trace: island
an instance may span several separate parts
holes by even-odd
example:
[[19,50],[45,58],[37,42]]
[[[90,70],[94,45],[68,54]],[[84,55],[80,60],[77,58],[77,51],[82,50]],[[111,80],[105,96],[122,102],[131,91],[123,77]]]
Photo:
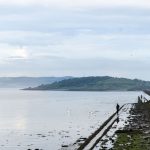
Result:
[[150,89],[150,81],[145,81],[137,79],[131,79],[114,77],[106,76],[92,76],[88,77],[82,77],[67,79],[61,81],[57,81],[53,83],[47,84],[43,84],[39,86],[35,87],[29,87],[22,90],[46,90],[65,91],[141,91],[145,90]]

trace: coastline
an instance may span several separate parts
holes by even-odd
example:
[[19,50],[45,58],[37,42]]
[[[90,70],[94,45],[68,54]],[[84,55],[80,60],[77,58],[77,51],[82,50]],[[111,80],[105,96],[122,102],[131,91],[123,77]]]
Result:
[[111,128],[102,140],[100,140],[98,145],[93,149],[96,150],[104,150],[102,149],[109,150],[123,150],[121,149],[130,150],[140,150],[144,149],[145,150],[149,150],[150,140],[150,101],[143,101],[139,96],[138,98],[138,102],[134,104],[131,104],[131,107],[129,111],[128,110],[128,115],[124,116],[124,115],[119,117],[119,120],[122,122],[120,126],[119,123],[116,122]]
[[[99,129],[98,129],[94,132],[87,138],[81,138],[76,141],[73,145],[64,145],[64,147],[62,147],[62,150],[70,150],[68,149],[75,150],[123,150],[121,149],[130,150],[140,150],[144,148],[144,150],[149,150],[150,140],[150,101],[145,101],[145,97],[140,98],[139,96],[138,98],[138,102],[136,103],[130,103],[126,104],[121,108],[119,113],[117,117],[112,122],[111,124],[111,120],[116,114],[116,113],[111,116],[101,125]],[[107,125],[110,121],[110,125],[108,127]],[[103,134],[101,131],[104,130]]]
[[128,121],[128,125],[125,126],[123,130],[119,130],[116,132],[117,138],[116,143],[115,141],[113,149],[115,150],[124,148],[125,149],[131,150],[134,148],[135,150],[139,150],[143,149],[145,150],[149,150],[150,140],[150,102],[148,101],[144,103],[141,101],[139,101],[134,107],[130,112],[130,116]]

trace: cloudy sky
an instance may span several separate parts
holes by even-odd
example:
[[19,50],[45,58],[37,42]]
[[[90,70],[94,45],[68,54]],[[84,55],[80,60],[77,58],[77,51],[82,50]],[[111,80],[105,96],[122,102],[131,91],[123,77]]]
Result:
[[64,76],[68,75],[75,76],[100,76],[107,75],[120,77],[137,78],[146,80],[150,80],[150,4],[149,0],[128,0],[124,1],[120,0],[0,0],[0,76]]

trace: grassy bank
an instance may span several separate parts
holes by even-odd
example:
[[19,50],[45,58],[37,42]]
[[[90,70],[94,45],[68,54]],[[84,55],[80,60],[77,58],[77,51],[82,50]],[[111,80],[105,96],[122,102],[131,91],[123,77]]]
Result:
[[114,145],[114,148],[112,149],[117,150],[124,150],[122,149],[127,150],[146,150],[150,147],[149,146],[146,140],[143,139],[143,137],[142,133],[138,132],[129,132],[131,133],[127,132],[129,133],[117,133],[118,138],[117,139],[117,140]]
[[130,112],[131,113],[130,117],[128,121],[128,125],[125,126],[123,130],[117,131],[116,132],[117,138],[114,144],[113,150],[150,150],[150,102],[148,101],[143,103],[142,101],[139,101],[135,106]]

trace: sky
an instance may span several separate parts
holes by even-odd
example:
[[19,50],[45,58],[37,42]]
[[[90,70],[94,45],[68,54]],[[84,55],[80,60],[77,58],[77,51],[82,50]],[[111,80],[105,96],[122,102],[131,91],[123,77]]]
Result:
[[120,0],[41,0],[0,0],[0,76],[80,76],[102,76],[106,75],[118,77],[137,78],[139,79],[150,80],[150,4],[149,0],[128,0],[124,1]]

